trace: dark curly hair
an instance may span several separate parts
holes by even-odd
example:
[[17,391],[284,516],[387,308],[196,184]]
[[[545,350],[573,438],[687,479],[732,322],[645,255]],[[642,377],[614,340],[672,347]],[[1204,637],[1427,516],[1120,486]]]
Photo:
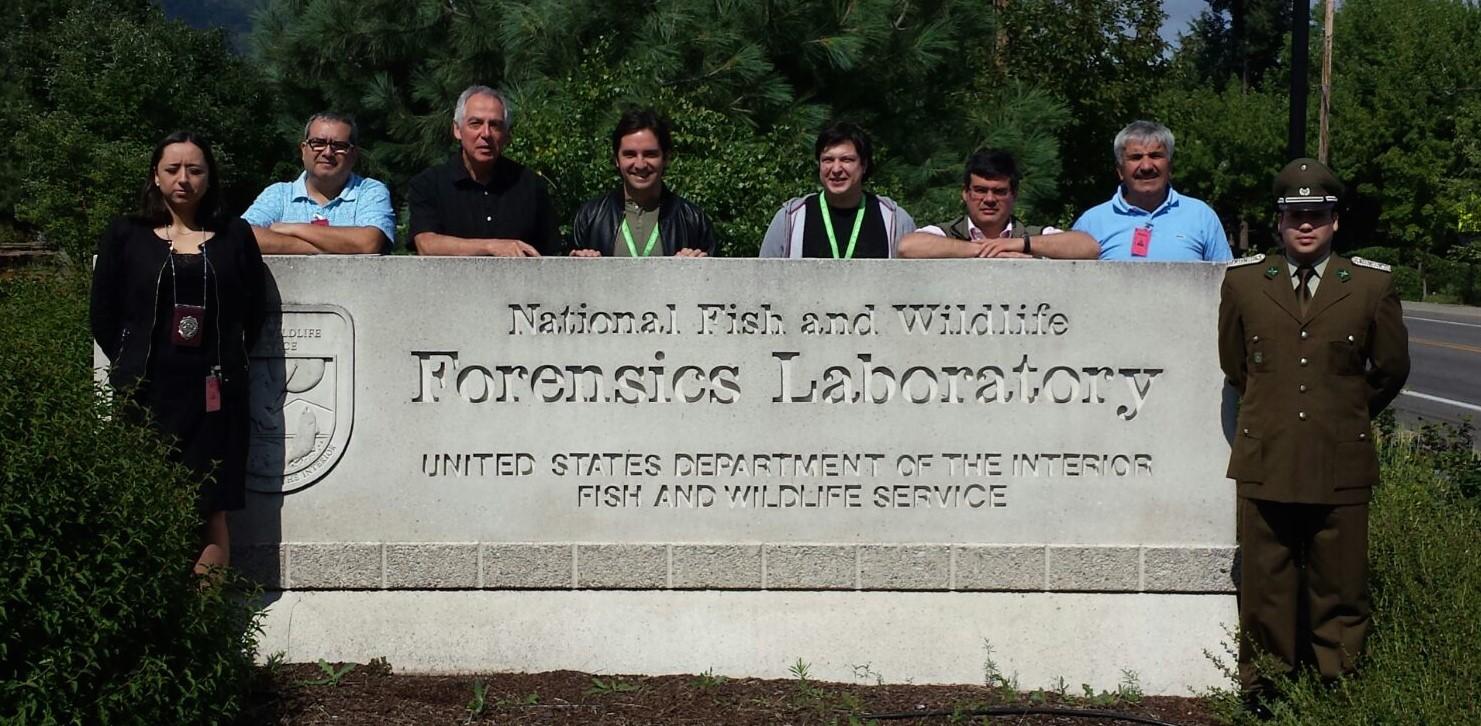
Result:
[[622,137],[644,130],[650,130],[656,137],[665,159],[670,158],[672,151],[672,142],[671,125],[667,118],[652,109],[628,109],[620,117],[611,135],[612,148],[614,156],[618,153]]

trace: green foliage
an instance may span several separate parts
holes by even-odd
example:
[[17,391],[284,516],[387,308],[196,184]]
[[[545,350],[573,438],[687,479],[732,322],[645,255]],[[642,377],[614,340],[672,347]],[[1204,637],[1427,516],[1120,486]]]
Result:
[[642,685],[617,677],[605,679],[598,677],[593,677],[591,686],[586,690],[586,694],[603,696],[637,692],[642,690]]
[[272,99],[254,68],[232,54],[221,31],[194,31],[145,4],[141,10],[93,0],[51,3],[55,17],[30,29],[38,36],[22,40],[3,30],[5,56],[42,44],[21,62],[23,82],[13,87],[13,103],[0,112],[0,130],[12,131],[14,144],[0,156],[0,167],[13,169],[19,182],[17,193],[0,212],[32,226],[75,260],[86,259],[109,219],[133,207],[147,176],[148,152],[161,137],[180,128],[203,133],[214,142],[227,209],[240,212],[260,190],[275,162],[291,149],[275,143],[271,127],[260,122],[262,112],[272,109]]
[[1281,62],[1289,43],[1291,4],[1285,0],[1208,0],[1208,8],[1196,19],[1183,39],[1182,52],[1194,59],[1197,76],[1200,81],[1221,88],[1231,79],[1239,81],[1236,85],[1243,89],[1261,86],[1266,76],[1280,70]]
[[1236,231],[1229,241],[1238,250],[1238,230],[1244,230],[1248,249],[1261,249],[1275,241],[1274,208],[1271,192],[1272,176],[1284,163],[1286,99],[1282,93],[1262,90],[1245,92],[1236,83],[1217,91],[1205,86],[1173,87],[1158,95],[1151,103],[1151,112],[1176,132],[1173,171],[1178,190],[1208,202],[1221,216],[1226,226]]
[[[951,0],[922,4],[893,0],[858,0],[849,4],[688,0],[658,4],[588,0],[520,5],[491,2],[270,0],[257,18],[254,40],[260,60],[286,105],[277,127],[288,130],[308,113],[328,107],[356,111],[365,133],[364,168],[397,186],[450,151],[449,125],[452,100],[473,81],[499,85],[513,93],[517,134],[509,154],[550,178],[557,192],[557,214],[568,220],[579,202],[614,185],[607,135],[621,105],[655,105],[674,119],[679,148],[671,178],[673,188],[708,211],[727,255],[754,255],[770,217],[787,198],[816,188],[810,144],[827,119],[846,118],[866,125],[877,143],[875,188],[898,198],[918,219],[934,221],[960,213],[960,172],[963,159],[980,144],[1004,145],[1019,153],[1025,170],[1024,211],[1059,212],[1060,132],[1071,120],[1063,101],[1033,84],[987,71],[995,11],[974,0]],[[1094,30],[1109,39],[1120,33]]]
[[1380,452],[1384,476],[1371,504],[1369,557],[1374,626],[1358,676],[1327,687],[1311,672],[1294,679],[1276,679],[1280,696],[1272,705],[1276,723],[1309,726],[1405,724],[1469,724],[1481,722],[1481,620],[1475,617],[1475,605],[1481,597],[1481,558],[1475,533],[1481,530],[1481,500],[1476,497],[1476,463],[1467,431],[1442,432],[1435,430],[1409,442],[1384,435]]
[[321,658],[316,664],[322,674],[320,678],[306,680],[301,684],[308,686],[327,686],[334,687],[340,685],[344,677],[354,670],[357,664],[351,663],[346,663],[338,667]]
[[698,690],[703,691],[711,690],[723,684],[729,680],[726,676],[715,674],[713,667],[697,675],[691,682],[692,687]]
[[1109,198],[1115,183],[1112,149],[1114,134],[1131,121],[1148,114],[1147,102],[1166,84],[1167,46],[1158,32],[1165,17],[1161,0],[1012,0],[1001,12],[1005,47],[1001,73],[1047,91],[1068,107],[1068,121],[1058,133],[1063,170],[1068,171],[1060,180],[1061,217],[1069,218]]
[[168,464],[158,435],[130,423],[93,383],[86,326],[87,279],[78,272],[27,274],[0,282],[0,405],[0,585],[0,721],[8,723],[216,723],[229,721],[243,709],[256,634],[254,616],[233,576],[205,588],[190,567],[200,549],[194,482],[183,468]]
[[[1481,127],[1481,99],[1477,99],[1474,79],[1481,76],[1481,6],[1457,0],[1349,0],[1337,8],[1334,41],[1334,66],[1332,159],[1335,172],[1350,184],[1343,230],[1377,236],[1385,244],[1443,254],[1457,239],[1456,192],[1456,180],[1481,181],[1481,168],[1465,153],[1474,147],[1474,132]],[[1457,143],[1468,129],[1473,135],[1469,143]]]
[[465,723],[469,723],[483,715],[489,705],[486,698],[487,690],[487,685],[482,681],[475,680],[472,685],[472,697],[465,708],[468,713]]
[[1409,301],[1422,301],[1424,297],[1424,286],[1421,277],[1417,271],[1408,267],[1395,267],[1392,272],[1393,276],[1393,284],[1401,299]]
[[1462,246],[1451,250],[1451,257],[1459,259],[1446,259],[1421,250],[1378,247],[1367,247],[1352,251],[1352,255],[1388,264],[1393,267],[1394,283],[1403,300],[1446,300],[1471,304],[1481,303],[1481,260],[1471,260],[1467,255],[1469,247]]
[[499,708],[524,707],[538,705],[541,699],[538,692],[530,692],[530,693],[508,699],[502,698],[495,703]]
[[[69,20],[72,11],[83,13],[99,12],[122,18],[139,18],[148,11],[148,0],[14,0],[7,4],[6,22],[0,25],[0,66],[6,69],[0,76],[0,138],[7,143],[0,143],[0,176],[13,182],[0,186],[0,221],[14,223],[13,208],[25,195],[18,182],[25,177],[25,156],[13,141],[18,133],[28,128],[42,111],[49,108],[47,97],[48,72],[60,50],[54,40],[55,29]],[[77,143],[77,139],[69,139],[69,143]]]
[[1446,481],[1449,486],[1446,492],[1481,504],[1481,458],[1473,447],[1473,434],[1475,430],[1468,416],[1458,425],[1429,423],[1422,426],[1414,445],[1418,452],[1432,461],[1437,477]]
[[[734,256],[754,256],[767,225],[782,200],[809,190],[814,167],[810,157],[810,140],[781,126],[763,134],[750,125],[730,123],[721,113],[701,107],[665,88],[645,97],[633,95],[634,84],[648,73],[628,63],[611,70],[602,63],[599,43],[583,64],[561,81],[531,86],[515,98],[523,112],[510,153],[541,172],[549,179],[559,219],[570,220],[579,204],[618,185],[609,134],[623,108],[640,102],[657,107],[671,118],[675,127],[675,152],[666,180],[670,187],[703,208],[713,221],[722,252]],[[789,147],[794,153],[778,153],[776,149]]]

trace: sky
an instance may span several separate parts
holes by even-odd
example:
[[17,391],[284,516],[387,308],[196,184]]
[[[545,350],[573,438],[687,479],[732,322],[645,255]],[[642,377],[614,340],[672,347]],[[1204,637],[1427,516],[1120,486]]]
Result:
[[1164,0],[1164,12],[1168,15],[1161,32],[1164,39],[1170,42],[1175,41],[1178,34],[1185,31],[1188,25],[1207,5],[1204,0]]

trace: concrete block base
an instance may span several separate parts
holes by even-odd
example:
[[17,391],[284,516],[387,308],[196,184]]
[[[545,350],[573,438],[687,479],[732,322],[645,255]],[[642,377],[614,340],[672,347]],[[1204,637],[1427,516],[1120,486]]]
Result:
[[604,674],[672,674],[712,672],[732,677],[789,678],[788,667],[801,658],[821,680],[856,682],[859,665],[890,683],[982,683],[988,653],[1003,674],[1025,690],[1054,685],[1060,677],[1075,691],[1083,682],[1098,690],[1115,688],[1126,669],[1135,673],[1145,694],[1183,696],[1211,686],[1228,686],[1204,651],[1222,656],[1238,616],[1233,595],[1048,593],[704,591],[285,591],[268,593],[260,657],[282,652],[290,662],[386,660],[400,673],[535,672],[568,669]]

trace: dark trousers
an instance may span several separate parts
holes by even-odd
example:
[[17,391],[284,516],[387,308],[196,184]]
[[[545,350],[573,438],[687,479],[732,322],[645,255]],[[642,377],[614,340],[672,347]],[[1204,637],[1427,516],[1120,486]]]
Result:
[[1370,607],[1366,583],[1368,504],[1340,505],[1295,504],[1240,498],[1238,530],[1241,551],[1239,672],[1242,685],[1246,690],[1261,687],[1253,663],[1258,652],[1270,653],[1288,672],[1302,665],[1313,665],[1324,679],[1352,673],[1370,626]]

